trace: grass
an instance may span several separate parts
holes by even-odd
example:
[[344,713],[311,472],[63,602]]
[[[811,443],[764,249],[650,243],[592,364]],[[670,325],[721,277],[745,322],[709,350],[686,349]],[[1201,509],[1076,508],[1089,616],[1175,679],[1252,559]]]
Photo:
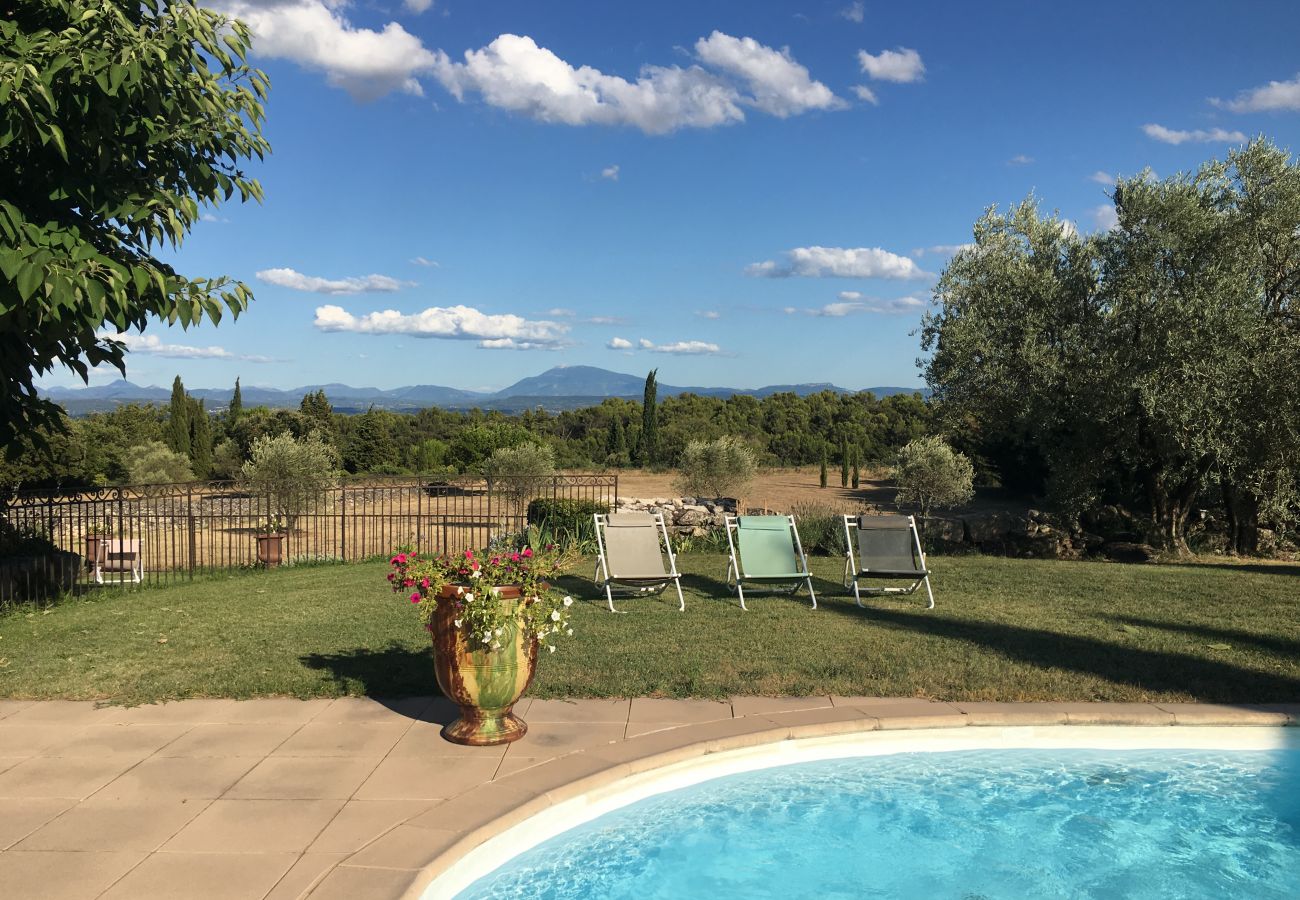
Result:
[[[1280,702],[1300,699],[1300,567],[1241,565],[1126,566],[1107,563],[1016,560],[976,556],[932,558],[937,609],[926,611],[916,598],[872,599],[860,610],[838,585],[840,566],[834,558],[812,560],[821,607],[813,612],[804,597],[755,596],[745,614],[722,586],[723,556],[684,556],[687,610],[678,614],[675,597],[622,600],[626,615],[609,615],[586,573],[562,578],[559,586],[584,602],[574,605],[577,636],[543,660],[531,694],[543,697],[606,696],[718,697],[736,694],[834,694],[929,697],[952,700],[1051,700]],[[96,591],[45,610],[17,609],[0,614],[0,697],[106,699],[131,703],[200,696],[396,696],[435,693],[427,640],[412,606],[386,591],[383,562],[238,574],[162,588]]]

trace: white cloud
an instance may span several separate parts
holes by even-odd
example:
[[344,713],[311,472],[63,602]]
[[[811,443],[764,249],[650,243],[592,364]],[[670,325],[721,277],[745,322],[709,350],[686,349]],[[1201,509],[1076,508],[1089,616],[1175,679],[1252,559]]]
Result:
[[618,181],[620,169],[619,165],[615,164],[601,169],[600,178],[613,181]]
[[435,0],[403,0],[403,6],[411,13],[417,15],[424,13],[433,6]]
[[716,344],[697,340],[683,341],[658,345],[642,338],[639,342],[641,349],[656,353],[678,355],[709,355],[721,353],[721,348]]
[[1147,136],[1158,141],[1174,145],[1190,142],[1202,143],[1219,142],[1235,143],[1246,141],[1246,135],[1240,131],[1230,131],[1217,127],[1210,129],[1180,130],[1170,129],[1158,124],[1146,124],[1141,128]]
[[1240,92],[1232,101],[1225,101],[1214,98],[1209,101],[1214,105],[1240,113],[1270,111],[1300,111],[1300,73],[1291,81],[1271,81],[1266,85]]
[[126,346],[131,353],[153,355],[166,358],[187,359],[229,359],[257,363],[268,363],[277,361],[272,358],[263,356],[235,354],[219,346],[198,347],[186,345],[164,343],[157,335],[125,333],[99,332],[96,337],[117,342]]
[[864,20],[865,9],[863,0],[855,0],[840,11],[839,15],[843,18],[856,23],[861,24]]
[[1118,219],[1117,212],[1113,204],[1102,204],[1093,208],[1090,212],[1095,225],[1098,230],[1110,230],[1114,228],[1118,225]]
[[703,310],[699,311],[696,311],[695,315],[708,320],[717,320],[721,318],[721,313],[713,310]]
[[822,277],[916,279],[932,277],[911,259],[877,248],[839,248],[814,246],[794,249],[786,252],[787,262],[781,263],[771,260],[752,264],[744,270],[751,276],[776,278],[793,277]]
[[557,308],[548,309],[546,312],[547,315],[554,317],[571,318],[577,315],[574,310],[567,308]]
[[888,299],[869,297],[855,291],[843,291],[838,294],[839,301],[815,308],[784,307],[785,314],[832,318],[839,318],[862,313],[872,313],[892,315],[903,315],[917,312],[925,308],[927,302],[917,297],[910,296]]
[[231,221],[226,218],[218,216],[210,212],[204,212],[200,214],[200,221],[208,223],[228,223]]
[[592,316],[586,320],[588,324],[603,325],[614,325],[625,324],[625,319],[621,317],[611,316]]
[[386,275],[373,274],[366,276],[331,280],[315,276],[304,275],[291,268],[273,268],[256,272],[256,277],[263,282],[299,291],[335,295],[378,292],[385,293],[398,291],[405,287],[411,286],[411,282],[403,282]]
[[876,94],[868,87],[864,85],[855,85],[851,89],[859,99],[870,104],[878,106],[879,100]]
[[912,250],[911,255],[915,258],[921,258],[928,254],[940,256],[951,256],[963,250],[974,249],[975,243],[961,243],[963,244],[938,245],[934,245],[924,248],[916,248]]
[[429,259],[422,256],[417,256],[409,260],[410,264],[426,267],[440,268],[440,263],[434,260]]
[[695,44],[701,61],[721,71],[715,72],[700,66],[643,66],[634,82],[587,66],[575,67],[526,35],[502,34],[482,49],[465,51],[462,63],[438,51],[432,74],[459,101],[469,92],[477,92],[488,105],[527,115],[542,122],[576,125],[597,124],[631,126],[650,134],[663,134],[685,127],[706,128],[744,122],[746,104],[781,117],[815,108],[834,108],[841,102],[822,83],[811,80],[807,71],[784,50],[771,49],[749,38],[735,38],[715,31]]
[[378,334],[399,334],[422,338],[436,338],[480,341],[480,346],[489,349],[539,349],[563,346],[569,326],[548,320],[528,320],[514,314],[486,314],[474,308],[459,305],[451,307],[431,307],[415,314],[405,314],[389,309],[357,317],[335,304],[317,307],[314,324],[321,331]]
[[1008,160],[1008,164],[1018,166],[1031,164],[1035,161],[1034,158],[1024,154],[1017,154]]
[[752,95],[743,101],[767,113],[781,118],[815,109],[834,109],[845,105],[827,86],[810,78],[807,68],[795,61],[786,46],[778,50],[764,45],[749,37],[737,38],[715,30],[709,36],[696,41],[695,50],[700,60],[707,65],[736,77],[747,85]]
[[438,57],[424,47],[420,39],[395,22],[389,22],[379,31],[354,26],[344,14],[350,0],[209,0],[204,4],[246,22],[254,35],[253,48],[254,55],[291,60],[307,68],[325,72],[329,84],[342,88],[359,100],[371,100],[398,89],[418,96],[424,93],[415,75],[433,70]]
[[620,337],[614,337],[608,342],[607,346],[609,349],[622,350],[631,349],[633,346],[632,342]]
[[1102,170],[1098,170],[1089,176],[1089,180],[1102,185],[1111,186],[1115,185],[1116,181],[1115,176]]
[[863,50],[859,50],[858,57],[861,70],[872,79],[900,83],[911,83],[923,80],[925,72],[925,67],[917,50],[900,47],[897,51],[885,50],[874,56]]

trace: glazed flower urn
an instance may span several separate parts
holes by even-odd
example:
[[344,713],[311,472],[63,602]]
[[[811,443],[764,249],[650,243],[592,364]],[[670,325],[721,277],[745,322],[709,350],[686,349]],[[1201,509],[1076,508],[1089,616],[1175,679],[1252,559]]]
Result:
[[[458,626],[458,604],[473,588],[444,584],[439,590],[438,601],[428,628],[432,636],[435,675],[442,693],[460,708],[460,717],[442,728],[442,735],[449,741],[464,745],[487,746],[513,742],[525,735],[527,724],[513,713],[513,707],[530,686],[536,669],[539,642],[534,634],[526,634],[518,620],[506,625],[497,641],[498,650],[482,644],[475,648],[468,630]],[[484,592],[472,602],[517,601],[521,594],[517,587],[501,586]]]

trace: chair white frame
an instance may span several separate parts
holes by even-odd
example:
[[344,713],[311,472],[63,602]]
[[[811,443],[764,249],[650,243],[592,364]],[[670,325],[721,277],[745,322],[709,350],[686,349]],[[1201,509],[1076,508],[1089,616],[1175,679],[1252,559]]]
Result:
[[142,579],[142,554],[140,539],[102,538],[99,542],[96,557],[92,564],[92,574],[96,584],[104,584],[103,575],[105,571],[121,573],[120,583],[126,583],[126,574],[130,574],[131,583],[140,583]]
[[[662,581],[642,586],[623,584],[622,589],[627,591],[631,597],[661,594],[671,581],[679,595],[679,612],[685,609],[684,597],[680,583],[681,576],[676,567],[676,559],[662,514],[654,512],[653,517],[663,549],[667,555],[670,569]],[[626,613],[614,608],[612,585],[619,582],[618,577],[610,572],[604,544],[604,533],[608,518],[605,514],[593,513],[598,549],[598,558],[595,569],[594,578],[597,588],[605,590],[609,612]]]
[[846,555],[844,579],[843,585],[846,589],[851,587],[858,607],[863,607],[861,594],[876,595],[913,594],[923,582],[927,590],[928,602],[926,609],[934,609],[934,599],[930,583],[928,565],[923,551],[914,517],[910,515],[906,516],[910,528],[914,545],[921,564],[921,570],[926,573],[907,587],[859,587],[859,577],[871,570],[865,565],[859,570],[855,558],[858,546],[853,533],[858,527],[859,516],[843,514],[846,543]]
[[[741,563],[738,552],[738,539],[733,539],[733,534],[739,527],[738,516],[726,513],[724,521],[730,553],[726,576],[727,588],[737,594],[742,611],[747,611],[742,582],[749,579],[747,575],[741,571]],[[803,548],[795,520],[793,515],[785,515],[794,538],[795,547],[806,576],[796,581],[786,593],[794,595],[805,582],[808,588],[811,600],[812,609],[817,609],[817,601],[812,584],[811,573],[806,554]],[[754,581],[755,585],[765,582]]]

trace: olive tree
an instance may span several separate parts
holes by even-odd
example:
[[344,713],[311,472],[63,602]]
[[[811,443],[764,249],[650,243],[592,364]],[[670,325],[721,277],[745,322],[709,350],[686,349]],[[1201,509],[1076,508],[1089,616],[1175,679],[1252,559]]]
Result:
[[0,18],[0,252],[0,446],[39,425],[59,428],[56,405],[38,396],[32,379],[61,363],[86,379],[90,366],[111,365],[123,371],[127,346],[113,337],[156,320],[187,327],[241,313],[253,297],[244,285],[224,277],[190,279],[156,256],[164,245],[178,246],[206,207],[232,198],[261,200],[262,188],[239,165],[270,150],[261,133],[266,76],[243,63],[250,45],[248,28],[186,0],[12,0]]
[[514,446],[497,448],[481,466],[482,475],[493,482],[492,489],[507,499],[517,511],[541,492],[550,481],[555,472],[555,454],[550,446],[531,442]]
[[735,497],[752,481],[757,469],[757,459],[753,449],[740,438],[733,436],[724,436],[711,441],[690,441],[682,452],[676,486],[686,494],[697,497]]
[[898,489],[897,503],[915,505],[918,509],[924,526],[934,508],[959,507],[973,499],[973,465],[965,455],[955,451],[939,436],[929,436],[911,441],[898,451],[893,474]]
[[298,439],[285,432],[274,436],[262,436],[253,441],[248,459],[240,469],[240,481],[247,490],[268,497],[271,514],[291,527],[298,516],[321,507],[328,491],[335,486],[338,463],[335,451],[314,431]]
[[167,484],[192,481],[193,477],[189,459],[185,454],[174,451],[161,441],[152,441],[133,448],[130,453],[129,476],[132,484]]

